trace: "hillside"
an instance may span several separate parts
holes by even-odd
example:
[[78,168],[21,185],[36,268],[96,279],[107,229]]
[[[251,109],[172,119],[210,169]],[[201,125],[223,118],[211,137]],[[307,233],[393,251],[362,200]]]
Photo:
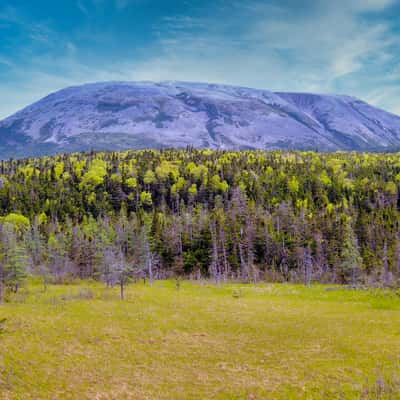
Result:
[[0,158],[33,156],[94,149],[101,150],[114,150],[175,147],[182,148],[189,146],[200,148],[227,149],[305,149],[325,151],[348,150],[391,151],[400,147],[400,117],[371,106],[353,97],[302,93],[275,93],[268,91],[221,85],[177,82],[105,82],[67,88],[52,94],[0,122]]
[[192,150],[137,151],[78,154],[0,163],[0,268],[7,268],[11,285],[23,278],[16,268],[30,266],[29,271],[59,281],[75,278],[91,278],[114,282],[121,268],[127,268],[127,276],[145,277],[194,276],[211,277],[217,281],[236,280],[245,282],[263,280],[302,282],[319,282],[395,286],[400,284],[400,214],[398,210],[400,177],[400,155],[337,153],[242,151],[227,152]]

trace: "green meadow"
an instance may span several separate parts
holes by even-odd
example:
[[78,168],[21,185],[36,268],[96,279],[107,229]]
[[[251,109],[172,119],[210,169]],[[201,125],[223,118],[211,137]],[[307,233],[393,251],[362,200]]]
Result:
[[0,307],[0,400],[80,399],[345,399],[400,399],[400,292],[380,290],[354,290],[343,287],[315,285],[308,288],[300,285],[276,284],[245,285],[229,284],[218,287],[208,282],[183,282],[177,287],[175,281],[158,281],[152,287],[142,282],[129,285],[126,289],[126,300],[120,301],[118,288],[108,289],[98,282],[82,282],[69,285],[50,285],[45,292],[38,282],[32,281]]

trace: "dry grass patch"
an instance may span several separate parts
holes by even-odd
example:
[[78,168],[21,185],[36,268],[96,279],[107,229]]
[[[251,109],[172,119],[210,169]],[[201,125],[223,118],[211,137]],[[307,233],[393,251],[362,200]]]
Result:
[[398,379],[400,347],[400,297],[391,293],[376,291],[327,290],[323,285],[309,288],[289,285],[225,285],[218,289],[212,285],[183,282],[177,291],[174,282],[159,282],[153,287],[137,284],[129,286],[126,302],[119,301],[117,288],[108,290],[96,283],[67,286],[53,286],[45,293],[33,283],[25,290],[24,301],[6,303],[0,306],[0,319],[7,319],[0,337],[0,400],[80,399],[336,399],[397,399],[400,392]]

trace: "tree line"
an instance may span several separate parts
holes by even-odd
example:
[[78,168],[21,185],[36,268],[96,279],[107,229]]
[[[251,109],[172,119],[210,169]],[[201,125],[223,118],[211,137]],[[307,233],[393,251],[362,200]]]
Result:
[[308,285],[312,282],[397,285],[400,279],[399,191],[400,177],[400,154],[378,154],[263,151],[214,151],[189,149],[148,150],[117,152],[91,152],[32,159],[1,161],[0,169],[0,298],[5,290],[17,291],[26,276],[32,274],[42,276],[44,284],[78,278],[102,279],[109,285],[124,285],[129,279],[154,279],[168,277],[210,277],[218,283],[230,280],[253,282],[261,280],[302,282]]

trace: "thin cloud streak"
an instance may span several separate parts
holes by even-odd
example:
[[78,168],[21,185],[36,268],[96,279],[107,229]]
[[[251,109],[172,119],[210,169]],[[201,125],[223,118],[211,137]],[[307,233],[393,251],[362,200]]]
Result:
[[[33,39],[46,50],[43,55],[30,57],[28,70],[24,64],[18,68],[13,64],[14,84],[0,84],[0,94],[11,101],[0,109],[0,118],[51,92],[66,86],[101,80],[188,80],[240,85],[275,90],[343,93],[360,97],[374,104],[395,112],[400,113],[400,89],[398,77],[398,68],[388,66],[398,65],[399,41],[387,19],[369,20],[370,16],[385,11],[395,3],[391,0],[352,0],[329,3],[325,1],[315,1],[311,9],[300,13],[281,4],[267,4],[252,0],[232,2],[227,9],[225,2],[217,2],[212,16],[176,15],[165,16],[160,23],[152,27],[152,35],[155,40],[141,58],[126,57],[95,64],[83,59],[81,54],[85,52],[76,38],[63,37],[44,24],[31,25],[29,35],[40,25],[41,30],[57,40],[57,47],[65,52],[54,57],[54,41],[47,42],[39,37]],[[83,13],[92,13],[91,7],[101,7],[106,0],[78,0],[76,6]],[[127,8],[139,0],[112,0],[116,9]],[[20,24],[22,20],[14,10],[11,14]],[[21,55],[29,50],[19,49]]]

